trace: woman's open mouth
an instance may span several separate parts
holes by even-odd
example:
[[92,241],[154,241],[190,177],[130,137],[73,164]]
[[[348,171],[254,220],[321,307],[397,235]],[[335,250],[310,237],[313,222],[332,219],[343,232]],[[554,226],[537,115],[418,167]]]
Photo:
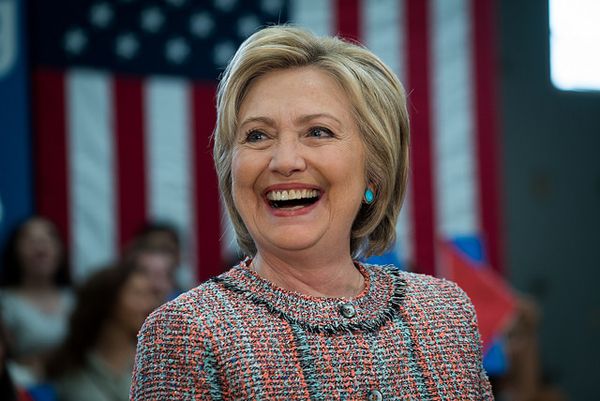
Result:
[[288,190],[276,190],[270,191],[265,195],[270,206],[276,209],[281,209],[294,210],[309,206],[317,202],[320,197],[320,191],[316,189],[292,189]]

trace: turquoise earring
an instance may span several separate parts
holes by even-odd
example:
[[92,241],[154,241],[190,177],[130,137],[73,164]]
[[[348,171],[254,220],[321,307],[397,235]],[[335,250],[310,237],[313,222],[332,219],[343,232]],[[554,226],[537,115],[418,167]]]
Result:
[[368,187],[365,191],[364,196],[365,202],[366,204],[370,204],[373,203],[375,195],[374,195],[373,191],[369,188]]

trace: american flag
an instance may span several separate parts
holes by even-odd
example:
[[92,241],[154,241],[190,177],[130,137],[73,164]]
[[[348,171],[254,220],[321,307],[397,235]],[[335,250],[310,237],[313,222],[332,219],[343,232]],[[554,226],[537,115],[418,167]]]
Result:
[[59,8],[55,2],[39,1],[33,3],[34,93],[38,161],[37,176],[39,211],[57,221],[70,244],[72,264],[77,277],[84,277],[89,271],[113,259],[146,220],[170,221],[178,227],[184,240],[187,263],[196,279],[203,280],[222,270],[221,215],[209,139],[215,120],[214,101],[217,78],[241,41],[262,25],[287,20],[287,3],[280,1],[245,2],[228,0],[204,2],[180,0],[158,1],[89,1],[63,1]]
[[31,1],[34,131],[36,139],[36,182],[38,211],[56,221],[70,244],[72,263],[77,277],[84,277],[92,269],[115,257],[140,224],[148,219],[168,220],[176,223],[184,236],[187,264],[199,282],[221,271],[231,241],[220,205],[210,148],[210,137],[215,119],[214,98],[218,75],[241,41],[261,26],[271,23],[292,23],[324,35],[335,34],[364,43],[397,73],[408,91],[412,130],[410,187],[397,229],[399,239],[392,253],[412,270],[435,274],[439,268],[441,244],[449,242],[485,260],[495,269],[502,270],[496,132],[493,14],[494,0],[273,0],[251,1],[222,0],[204,1],[180,0],[65,0],[61,2]]

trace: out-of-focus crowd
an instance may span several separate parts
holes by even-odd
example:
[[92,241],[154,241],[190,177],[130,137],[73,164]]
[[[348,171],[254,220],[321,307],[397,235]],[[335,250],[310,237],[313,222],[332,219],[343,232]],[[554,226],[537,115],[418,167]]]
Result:
[[127,400],[135,354],[136,336],[144,320],[153,309],[178,295],[175,275],[180,263],[180,240],[176,229],[168,224],[150,223],[144,227],[125,249],[119,260],[95,270],[84,282],[74,285],[71,280],[65,245],[52,222],[42,217],[32,217],[17,227],[5,245],[0,273],[0,399],[8,401],[17,400],[43,401],[112,401]]

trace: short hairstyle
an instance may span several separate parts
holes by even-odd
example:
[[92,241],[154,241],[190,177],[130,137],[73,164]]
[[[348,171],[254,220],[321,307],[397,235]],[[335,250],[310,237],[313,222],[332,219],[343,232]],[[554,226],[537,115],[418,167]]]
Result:
[[350,102],[355,120],[365,147],[365,183],[374,189],[375,201],[370,204],[363,203],[352,225],[350,249],[353,257],[368,256],[385,252],[395,241],[395,227],[404,196],[408,174],[409,122],[404,89],[397,77],[377,56],[359,44],[350,43],[336,37],[318,37],[305,30],[290,26],[271,26],[256,32],[243,42],[226,68],[219,83],[217,94],[217,120],[214,132],[214,156],[221,194],[231,219],[240,249],[252,257],[256,252],[256,246],[234,204],[232,192],[232,155],[235,142],[240,107],[253,82],[258,78],[274,70],[304,67],[315,67],[328,74],[343,88]]

